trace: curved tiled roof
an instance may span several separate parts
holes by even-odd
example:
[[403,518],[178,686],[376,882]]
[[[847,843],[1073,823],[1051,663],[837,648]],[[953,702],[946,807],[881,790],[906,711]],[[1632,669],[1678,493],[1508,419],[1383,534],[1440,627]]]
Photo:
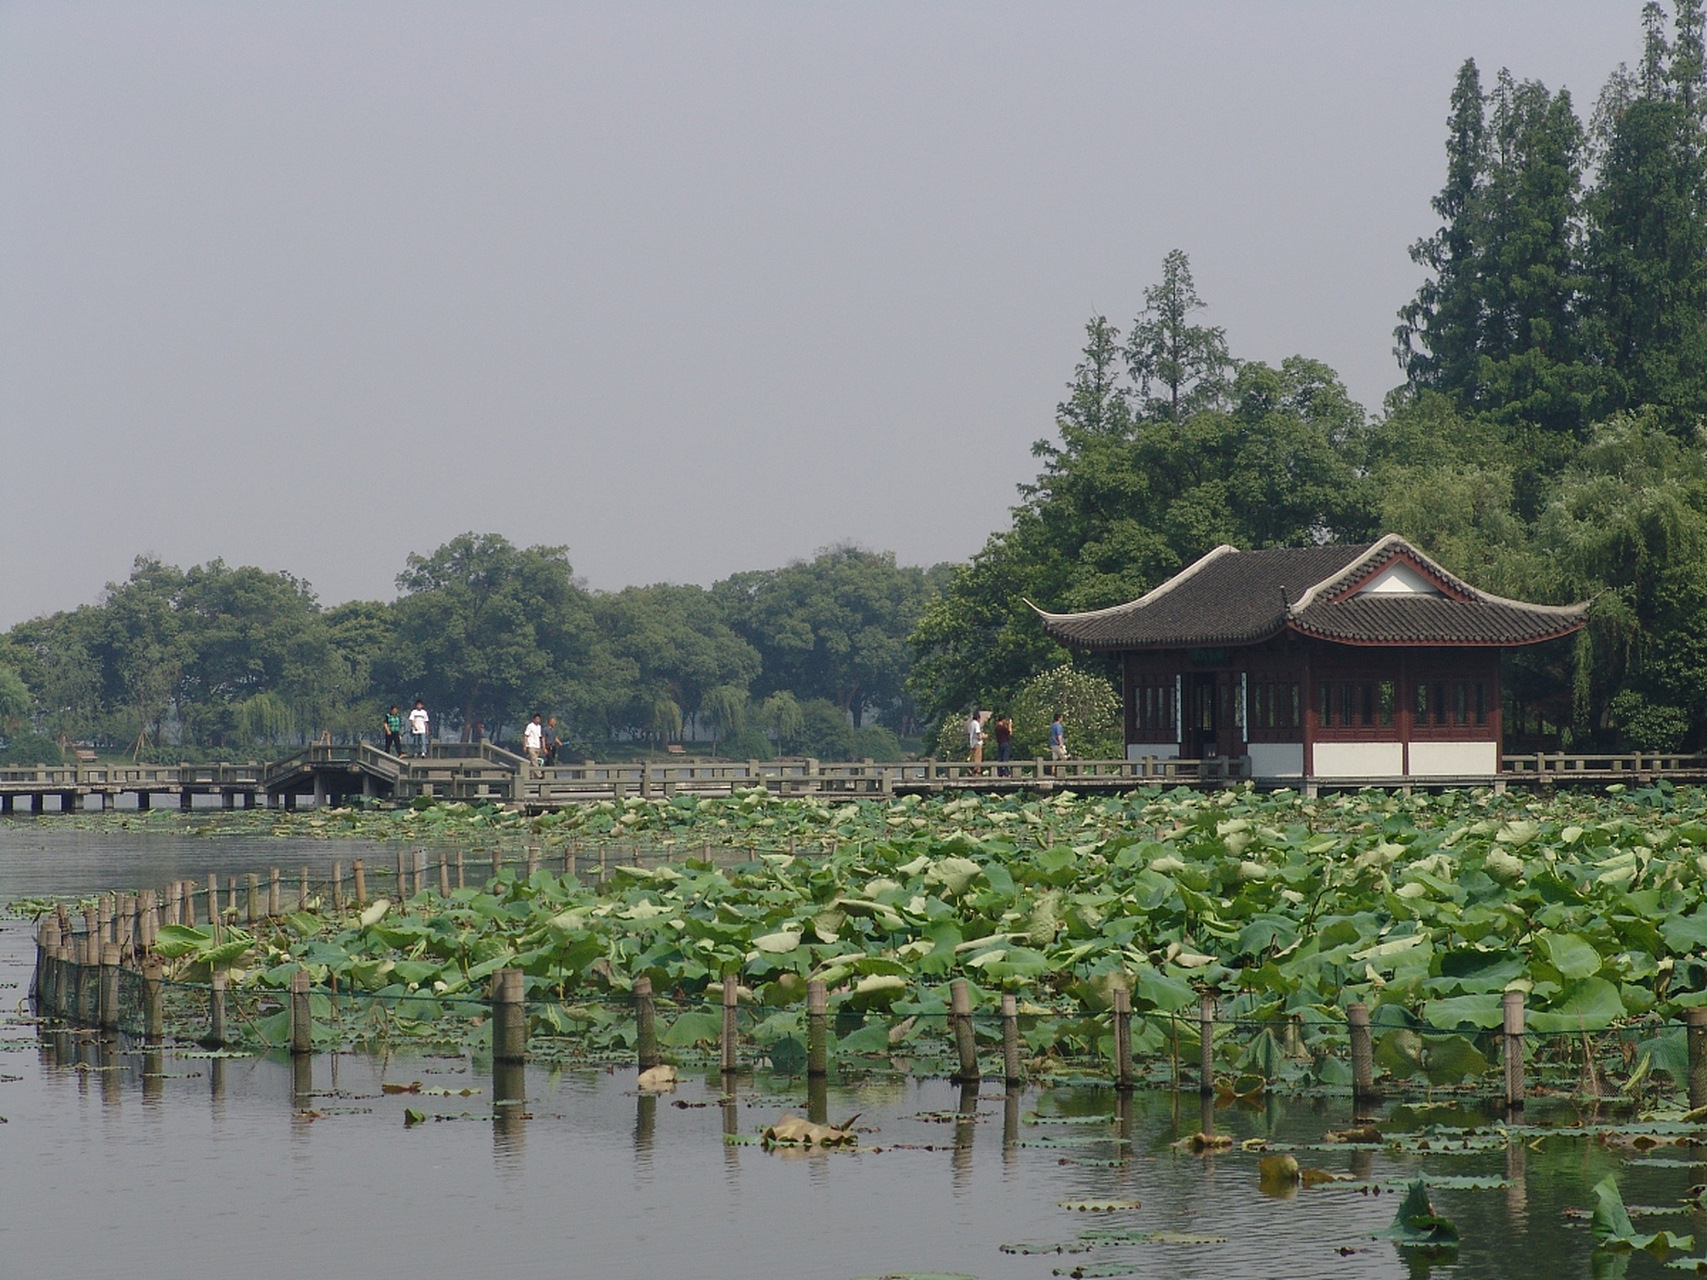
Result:
[[[1376,543],[1241,552],[1229,546],[1218,547],[1145,596],[1124,605],[1086,613],[1053,614],[1038,610],[1045,632],[1063,644],[1080,649],[1191,648],[1258,643],[1286,629],[1344,644],[1508,646],[1534,643],[1573,632],[1586,621],[1587,605],[1545,606],[1510,600],[1480,591],[1452,575],[1400,537],[1390,535]],[[1344,594],[1400,558],[1412,563],[1441,587],[1441,594]]]

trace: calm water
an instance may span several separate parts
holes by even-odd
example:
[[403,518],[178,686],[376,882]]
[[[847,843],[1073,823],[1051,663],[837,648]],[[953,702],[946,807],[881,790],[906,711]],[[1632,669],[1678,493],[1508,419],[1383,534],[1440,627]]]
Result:
[[[0,1035],[0,1275],[63,1275],[98,1267],[142,1272],[463,1277],[471,1275],[863,1277],[928,1270],[1027,1278],[1121,1259],[1151,1277],[1313,1277],[1671,1275],[1650,1258],[1592,1259],[1587,1226],[1565,1222],[1564,1208],[1590,1205],[1592,1183],[1618,1169],[1628,1203],[1673,1205],[1707,1170],[1680,1147],[1627,1158],[1599,1143],[1551,1137],[1529,1147],[1450,1157],[1300,1151],[1300,1162],[1371,1179],[1418,1172],[1507,1176],[1510,1190],[1434,1192],[1436,1208],[1457,1221],[1465,1240],[1454,1261],[1431,1266],[1369,1237],[1389,1224],[1397,1201],[1324,1187],[1277,1199],[1260,1191],[1256,1155],[1177,1156],[1167,1144],[1199,1127],[1198,1098],[1140,1093],[1117,1123],[1082,1127],[1021,1124],[1023,1112],[1115,1113],[1115,1095],[1097,1088],[969,1097],[946,1081],[881,1080],[831,1085],[829,1117],[863,1116],[860,1153],[775,1154],[723,1140],[807,1107],[802,1085],[766,1075],[743,1077],[735,1106],[720,1105],[721,1079],[691,1078],[660,1100],[634,1097],[631,1074],[528,1068],[518,1085],[526,1104],[494,1108],[489,1067],[464,1058],[319,1056],[303,1081],[285,1060],[148,1055],[70,1035],[42,1039],[18,1011]],[[48,819],[0,821],[0,899],[304,864],[318,869],[362,854],[353,844],[75,832]],[[1349,1103],[1274,1099],[1261,1108],[1218,1111],[1222,1131],[1305,1144],[1350,1121]],[[1143,1245],[1068,1255],[1002,1253],[1002,1242],[1069,1243],[1096,1226],[1228,1236],[1220,1245]],[[0,982],[12,1011],[26,993],[34,953],[27,924],[0,924]],[[1694,1231],[1707,1253],[1707,1214],[1638,1218],[1638,1229]],[[1058,1200],[1141,1200],[1139,1210],[1097,1216],[1058,1208]],[[383,1095],[382,1082],[481,1091],[470,1098]],[[405,1106],[446,1118],[405,1130]]]

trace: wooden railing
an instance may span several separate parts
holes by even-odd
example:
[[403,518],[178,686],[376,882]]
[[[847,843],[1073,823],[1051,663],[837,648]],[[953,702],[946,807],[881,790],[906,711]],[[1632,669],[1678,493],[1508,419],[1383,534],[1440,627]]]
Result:
[[1697,754],[1645,752],[1638,751],[1626,753],[1555,753],[1509,754],[1502,757],[1502,768],[1507,775],[1545,774],[1607,776],[1622,774],[1665,776],[1707,775],[1707,755]]

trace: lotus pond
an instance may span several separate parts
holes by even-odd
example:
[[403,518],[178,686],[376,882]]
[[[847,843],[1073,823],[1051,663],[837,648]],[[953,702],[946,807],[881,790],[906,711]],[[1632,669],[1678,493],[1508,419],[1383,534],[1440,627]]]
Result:
[[[261,1047],[283,1034],[266,1001],[299,967],[384,1011],[341,1030],[350,1039],[421,1037],[478,1044],[483,979],[502,966],[525,971],[534,1033],[563,1038],[562,1055],[621,1061],[634,1043],[628,988],[644,974],[664,1000],[664,1043],[688,1063],[716,1037],[722,977],[736,975],[753,1052],[794,1062],[808,979],[827,982],[841,1056],[900,1057],[915,1069],[936,1070],[943,1054],[948,981],[967,978],[982,1016],[1004,991],[1018,995],[1031,1075],[1080,1077],[1110,1053],[1107,1011],[1116,984],[1132,991],[1135,1051],[1159,1083],[1195,1054],[1197,1001],[1208,990],[1228,1031],[1217,1043],[1224,1086],[1333,1090],[1347,1085],[1343,1006],[1360,999],[1373,1009],[1380,1065],[1389,1085],[1442,1088],[1475,1081],[1494,1064],[1502,993],[1523,990],[1542,1083],[1596,1095],[1621,1088],[1637,1101],[1683,1077],[1682,1008],[1707,1001],[1707,824],[1701,793],[1663,787],[1607,794],[1402,796],[1373,792],[1311,800],[1292,793],[1153,791],[1122,797],[827,803],[765,796],[600,804],[540,818],[461,805],[301,814],[76,818],[72,829],[136,834],[193,829],[208,848],[236,840],[350,837],[487,849],[526,845],[540,850],[540,869],[528,877],[513,856],[494,879],[443,896],[432,886],[403,901],[373,878],[368,902],[333,911],[327,893],[268,929],[168,929],[160,942],[178,978],[193,982],[218,965],[258,1003],[245,1031]],[[593,852],[615,842],[623,855],[599,871]]]
[[[615,807],[574,827],[458,808],[354,814],[70,817],[0,822],[0,894],[28,902],[258,868],[386,858],[386,849],[326,837],[512,852],[497,880],[441,897],[434,888],[363,915],[315,900],[272,926],[207,939],[168,934],[186,1002],[210,960],[253,1002],[244,1043],[214,1055],[185,1041],[154,1054],[14,1016],[0,1039],[0,1141],[16,1178],[0,1222],[8,1265],[39,1271],[171,1257],[175,1266],[293,1266],[451,1276],[501,1265],[612,1275],[1348,1275],[1651,1275],[1707,1252],[1705,1133],[1676,1097],[1682,1037],[1671,1025],[1704,984],[1701,889],[1707,834],[1695,794],[1659,790],[1605,795],[1298,798],[1237,793],[825,807],[759,799]],[[1015,1093],[962,1091],[944,1080],[935,1022],[948,979],[968,977],[987,1009],[999,990],[1021,995],[1032,1085]],[[1123,1100],[1106,1087],[1106,1000],[1112,981],[1131,985],[1155,1085],[1169,1082],[1176,1042],[1191,1074],[1194,1024],[1168,1016],[1214,988],[1226,1026],[1218,1100],[1151,1088]],[[308,1073],[266,1049],[270,993],[300,965],[360,998]],[[1501,991],[1515,983],[1529,993],[1540,1089],[1517,1124],[1474,1097]],[[474,1010],[484,964],[526,969],[537,1057],[519,1079],[492,1072]],[[701,1002],[726,970],[748,989],[746,1070],[730,1096],[702,1062]],[[827,1093],[815,1099],[789,1067],[802,983],[814,975],[833,983],[840,1043]],[[671,1093],[638,1095],[629,1052],[626,983],[653,975],[680,1081]],[[1390,1102],[1355,1116],[1339,1073],[1343,1005],[1356,994],[1375,1007]],[[856,1138],[830,1149],[764,1145],[764,1130],[816,1109]],[[645,865],[597,874],[592,822],[641,831]],[[0,977],[21,994],[33,953],[26,919],[0,925]],[[580,876],[519,874],[515,847],[541,846],[548,864],[581,840]]]

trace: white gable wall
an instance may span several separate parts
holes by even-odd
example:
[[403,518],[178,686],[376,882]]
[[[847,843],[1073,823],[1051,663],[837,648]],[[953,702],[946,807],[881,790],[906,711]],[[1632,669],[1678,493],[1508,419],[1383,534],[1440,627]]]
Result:
[[1436,586],[1408,564],[1396,561],[1355,594],[1402,595],[1438,595],[1442,594]]

